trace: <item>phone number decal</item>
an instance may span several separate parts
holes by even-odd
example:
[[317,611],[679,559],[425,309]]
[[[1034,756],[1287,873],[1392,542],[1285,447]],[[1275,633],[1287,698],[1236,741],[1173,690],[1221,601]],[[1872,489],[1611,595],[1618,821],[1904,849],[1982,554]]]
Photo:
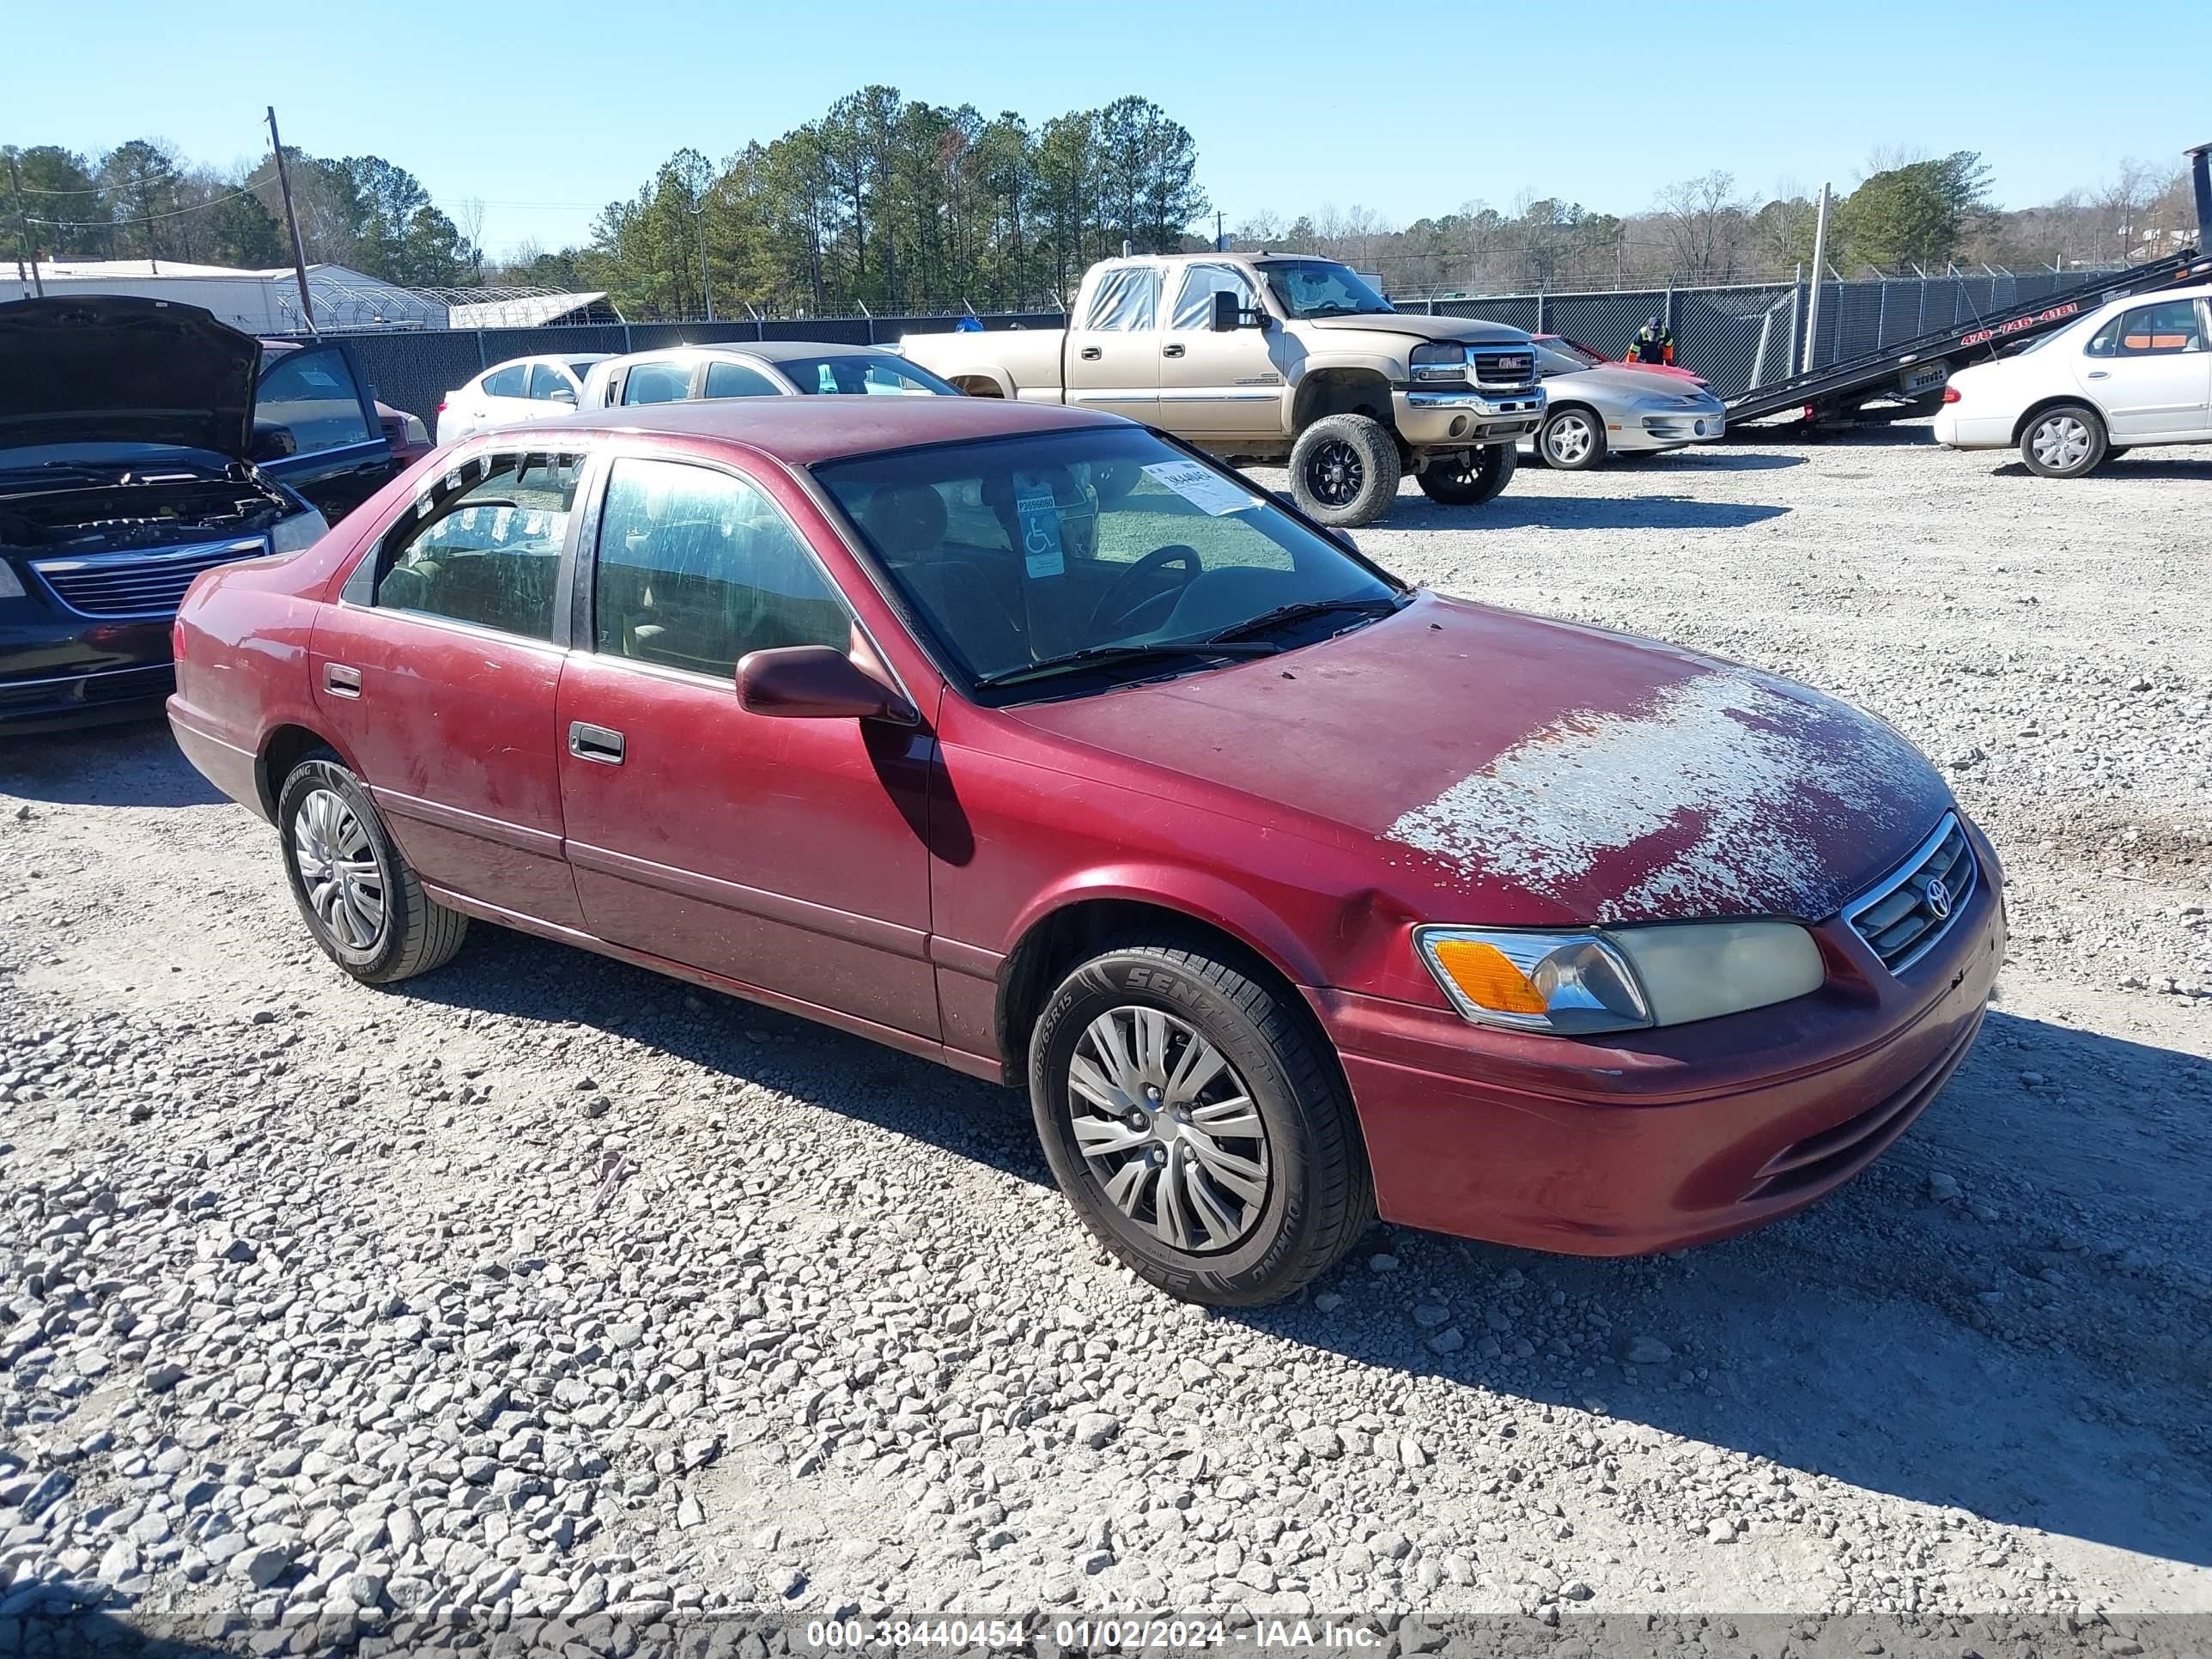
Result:
[[1973,346],[1997,337],[2076,314],[2080,308],[2078,303],[2070,303],[2053,307],[2033,316],[2018,318],[1993,327],[1968,333],[1961,340],[1962,346]]

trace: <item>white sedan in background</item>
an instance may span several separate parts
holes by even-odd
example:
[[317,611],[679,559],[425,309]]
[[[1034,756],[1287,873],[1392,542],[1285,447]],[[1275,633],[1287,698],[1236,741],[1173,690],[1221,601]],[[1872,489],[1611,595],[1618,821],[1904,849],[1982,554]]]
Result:
[[1595,366],[1578,350],[1539,340],[1534,349],[1547,398],[1546,417],[1533,439],[1538,459],[1554,469],[1584,470],[1597,465],[1609,453],[1654,453],[1721,439],[1726,430],[1726,406],[1700,383],[1686,375],[1662,374],[1634,365]]
[[1956,371],[1950,378],[1933,426],[1936,441],[1964,450],[2018,447],[2027,467],[2045,477],[2077,477],[2136,444],[2212,443],[2212,286],[2197,285],[2154,296],[2142,295],[2109,302],[2065,328],[2037,339],[2011,356]]
[[550,419],[572,413],[579,407],[587,372],[611,354],[541,355],[509,360],[487,368],[459,387],[447,393],[438,404],[436,441],[442,447],[479,431]]
[[580,405],[588,409],[738,397],[810,395],[961,395],[956,387],[888,348],[787,340],[672,347],[605,359],[594,364],[585,383]]

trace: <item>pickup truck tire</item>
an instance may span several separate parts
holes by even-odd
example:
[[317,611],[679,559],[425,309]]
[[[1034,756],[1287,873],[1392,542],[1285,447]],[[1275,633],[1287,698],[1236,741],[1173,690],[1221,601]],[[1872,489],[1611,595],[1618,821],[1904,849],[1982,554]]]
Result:
[[1228,958],[1208,941],[1172,931],[1145,931],[1109,942],[1060,983],[1036,1020],[1030,1046],[1029,1084],[1038,1133],[1057,1182],[1086,1226],[1113,1255],[1150,1282],[1181,1299],[1219,1307],[1259,1306],[1289,1296],[1341,1259],[1375,1219],[1372,1182],[1356,1115],[1338,1061],[1292,991]]
[[1549,411],[1537,435],[1536,453],[1547,466],[1559,470],[1577,471],[1594,468],[1604,460],[1607,447],[1603,419],[1589,408],[1577,404],[1565,404]]
[[1343,414],[1327,416],[1309,425],[1295,441],[1289,465],[1292,499],[1302,513],[1322,525],[1355,528],[1382,518],[1395,499],[1402,472],[1396,437],[1379,422],[1362,415]]
[[1510,443],[1486,447],[1472,453],[1472,458],[1436,462],[1416,475],[1416,481],[1425,495],[1441,505],[1465,507],[1483,505],[1502,492],[1517,471],[1517,446]]

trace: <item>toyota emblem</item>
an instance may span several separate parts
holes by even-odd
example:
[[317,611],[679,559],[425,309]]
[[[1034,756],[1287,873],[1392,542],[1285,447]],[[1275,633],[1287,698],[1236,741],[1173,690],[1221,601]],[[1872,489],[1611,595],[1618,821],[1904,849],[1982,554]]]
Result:
[[1940,878],[1932,878],[1927,882],[1924,890],[1926,906],[1937,921],[1946,920],[1951,913],[1952,899],[1945,883]]

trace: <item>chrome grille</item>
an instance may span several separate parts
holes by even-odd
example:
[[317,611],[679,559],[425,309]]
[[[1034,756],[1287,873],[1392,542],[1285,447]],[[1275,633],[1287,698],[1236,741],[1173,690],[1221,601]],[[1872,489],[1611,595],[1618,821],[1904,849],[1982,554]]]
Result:
[[1966,908],[1978,884],[1977,863],[1963,828],[1954,814],[1947,813],[1934,832],[1895,873],[1844,908],[1843,917],[1893,974],[1904,972],[1936,945]]
[[1470,349],[1469,358],[1474,378],[1479,384],[1519,386],[1531,383],[1535,377],[1535,362],[1533,348],[1516,346],[1492,347],[1476,346]]
[[134,618],[173,615],[192,580],[204,570],[268,552],[266,538],[257,536],[159,550],[102,554],[35,561],[32,567],[66,606],[82,616],[108,618]]

